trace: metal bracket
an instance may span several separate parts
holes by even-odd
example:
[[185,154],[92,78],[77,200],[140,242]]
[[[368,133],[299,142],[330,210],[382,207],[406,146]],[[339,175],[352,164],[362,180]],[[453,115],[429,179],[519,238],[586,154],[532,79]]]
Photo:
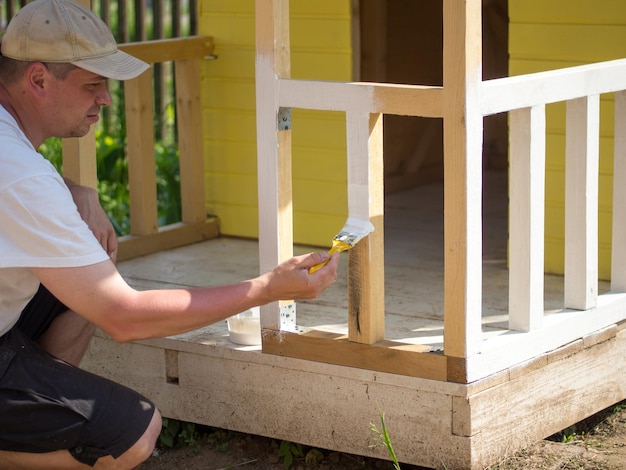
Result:
[[292,127],[292,109],[290,108],[281,107],[278,111],[277,118],[277,130],[280,131],[290,130]]
[[280,330],[287,331],[296,331],[296,303],[288,303],[290,304],[280,305]]

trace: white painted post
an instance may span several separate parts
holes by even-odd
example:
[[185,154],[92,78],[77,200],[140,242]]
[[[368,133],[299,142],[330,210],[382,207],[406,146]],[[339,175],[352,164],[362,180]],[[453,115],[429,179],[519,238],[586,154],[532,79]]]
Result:
[[612,249],[611,272],[611,291],[626,292],[626,171],[626,91],[615,92],[614,143],[613,199],[612,218]]
[[599,140],[599,94],[568,101],[566,107],[566,167],[565,212],[565,254],[564,307],[585,310],[596,306],[598,291],[598,196]]
[[545,105],[534,106],[509,112],[510,140],[509,213],[509,328],[514,330],[529,331],[541,327],[544,311],[544,229],[545,195],[545,122]]
[[[289,29],[289,0],[256,0],[256,84],[258,185],[259,223],[259,256],[261,273],[268,271],[293,254],[293,228],[291,162],[291,110],[279,108],[278,78],[290,78]],[[291,301],[270,303],[261,308],[261,328],[280,329],[292,329],[295,325],[295,304]]]

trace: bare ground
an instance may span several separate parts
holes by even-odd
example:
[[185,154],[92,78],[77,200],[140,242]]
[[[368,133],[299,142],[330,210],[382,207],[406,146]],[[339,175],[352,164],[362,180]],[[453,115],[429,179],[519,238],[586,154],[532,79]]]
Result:
[[[485,470],[511,470],[534,469],[559,470],[615,470],[626,469],[626,402],[622,402],[522,451]],[[224,470],[228,469],[247,470],[284,470],[286,466],[280,450],[281,442],[268,438],[210,428],[197,427],[197,445],[174,449],[160,450],[142,466],[141,470]],[[289,468],[293,470],[356,470],[393,469],[392,462],[301,446],[302,455],[295,455]],[[402,470],[418,470],[423,468],[410,465],[401,465]]]

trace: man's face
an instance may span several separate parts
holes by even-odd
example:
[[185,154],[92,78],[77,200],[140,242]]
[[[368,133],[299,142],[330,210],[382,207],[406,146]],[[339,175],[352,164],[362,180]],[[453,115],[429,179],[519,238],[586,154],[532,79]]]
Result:
[[106,78],[80,68],[70,71],[65,79],[59,79],[49,74],[50,85],[48,99],[48,109],[50,120],[51,135],[58,137],[80,137],[87,134],[91,126],[98,121],[101,107],[111,104],[111,98],[106,85]]

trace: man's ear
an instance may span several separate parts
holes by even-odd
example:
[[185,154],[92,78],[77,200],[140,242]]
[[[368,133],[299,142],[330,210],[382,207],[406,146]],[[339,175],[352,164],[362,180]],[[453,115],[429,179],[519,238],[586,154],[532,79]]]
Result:
[[39,62],[34,62],[28,66],[27,73],[28,87],[38,94],[45,94],[47,82],[50,78],[50,74],[48,69],[43,63]]

